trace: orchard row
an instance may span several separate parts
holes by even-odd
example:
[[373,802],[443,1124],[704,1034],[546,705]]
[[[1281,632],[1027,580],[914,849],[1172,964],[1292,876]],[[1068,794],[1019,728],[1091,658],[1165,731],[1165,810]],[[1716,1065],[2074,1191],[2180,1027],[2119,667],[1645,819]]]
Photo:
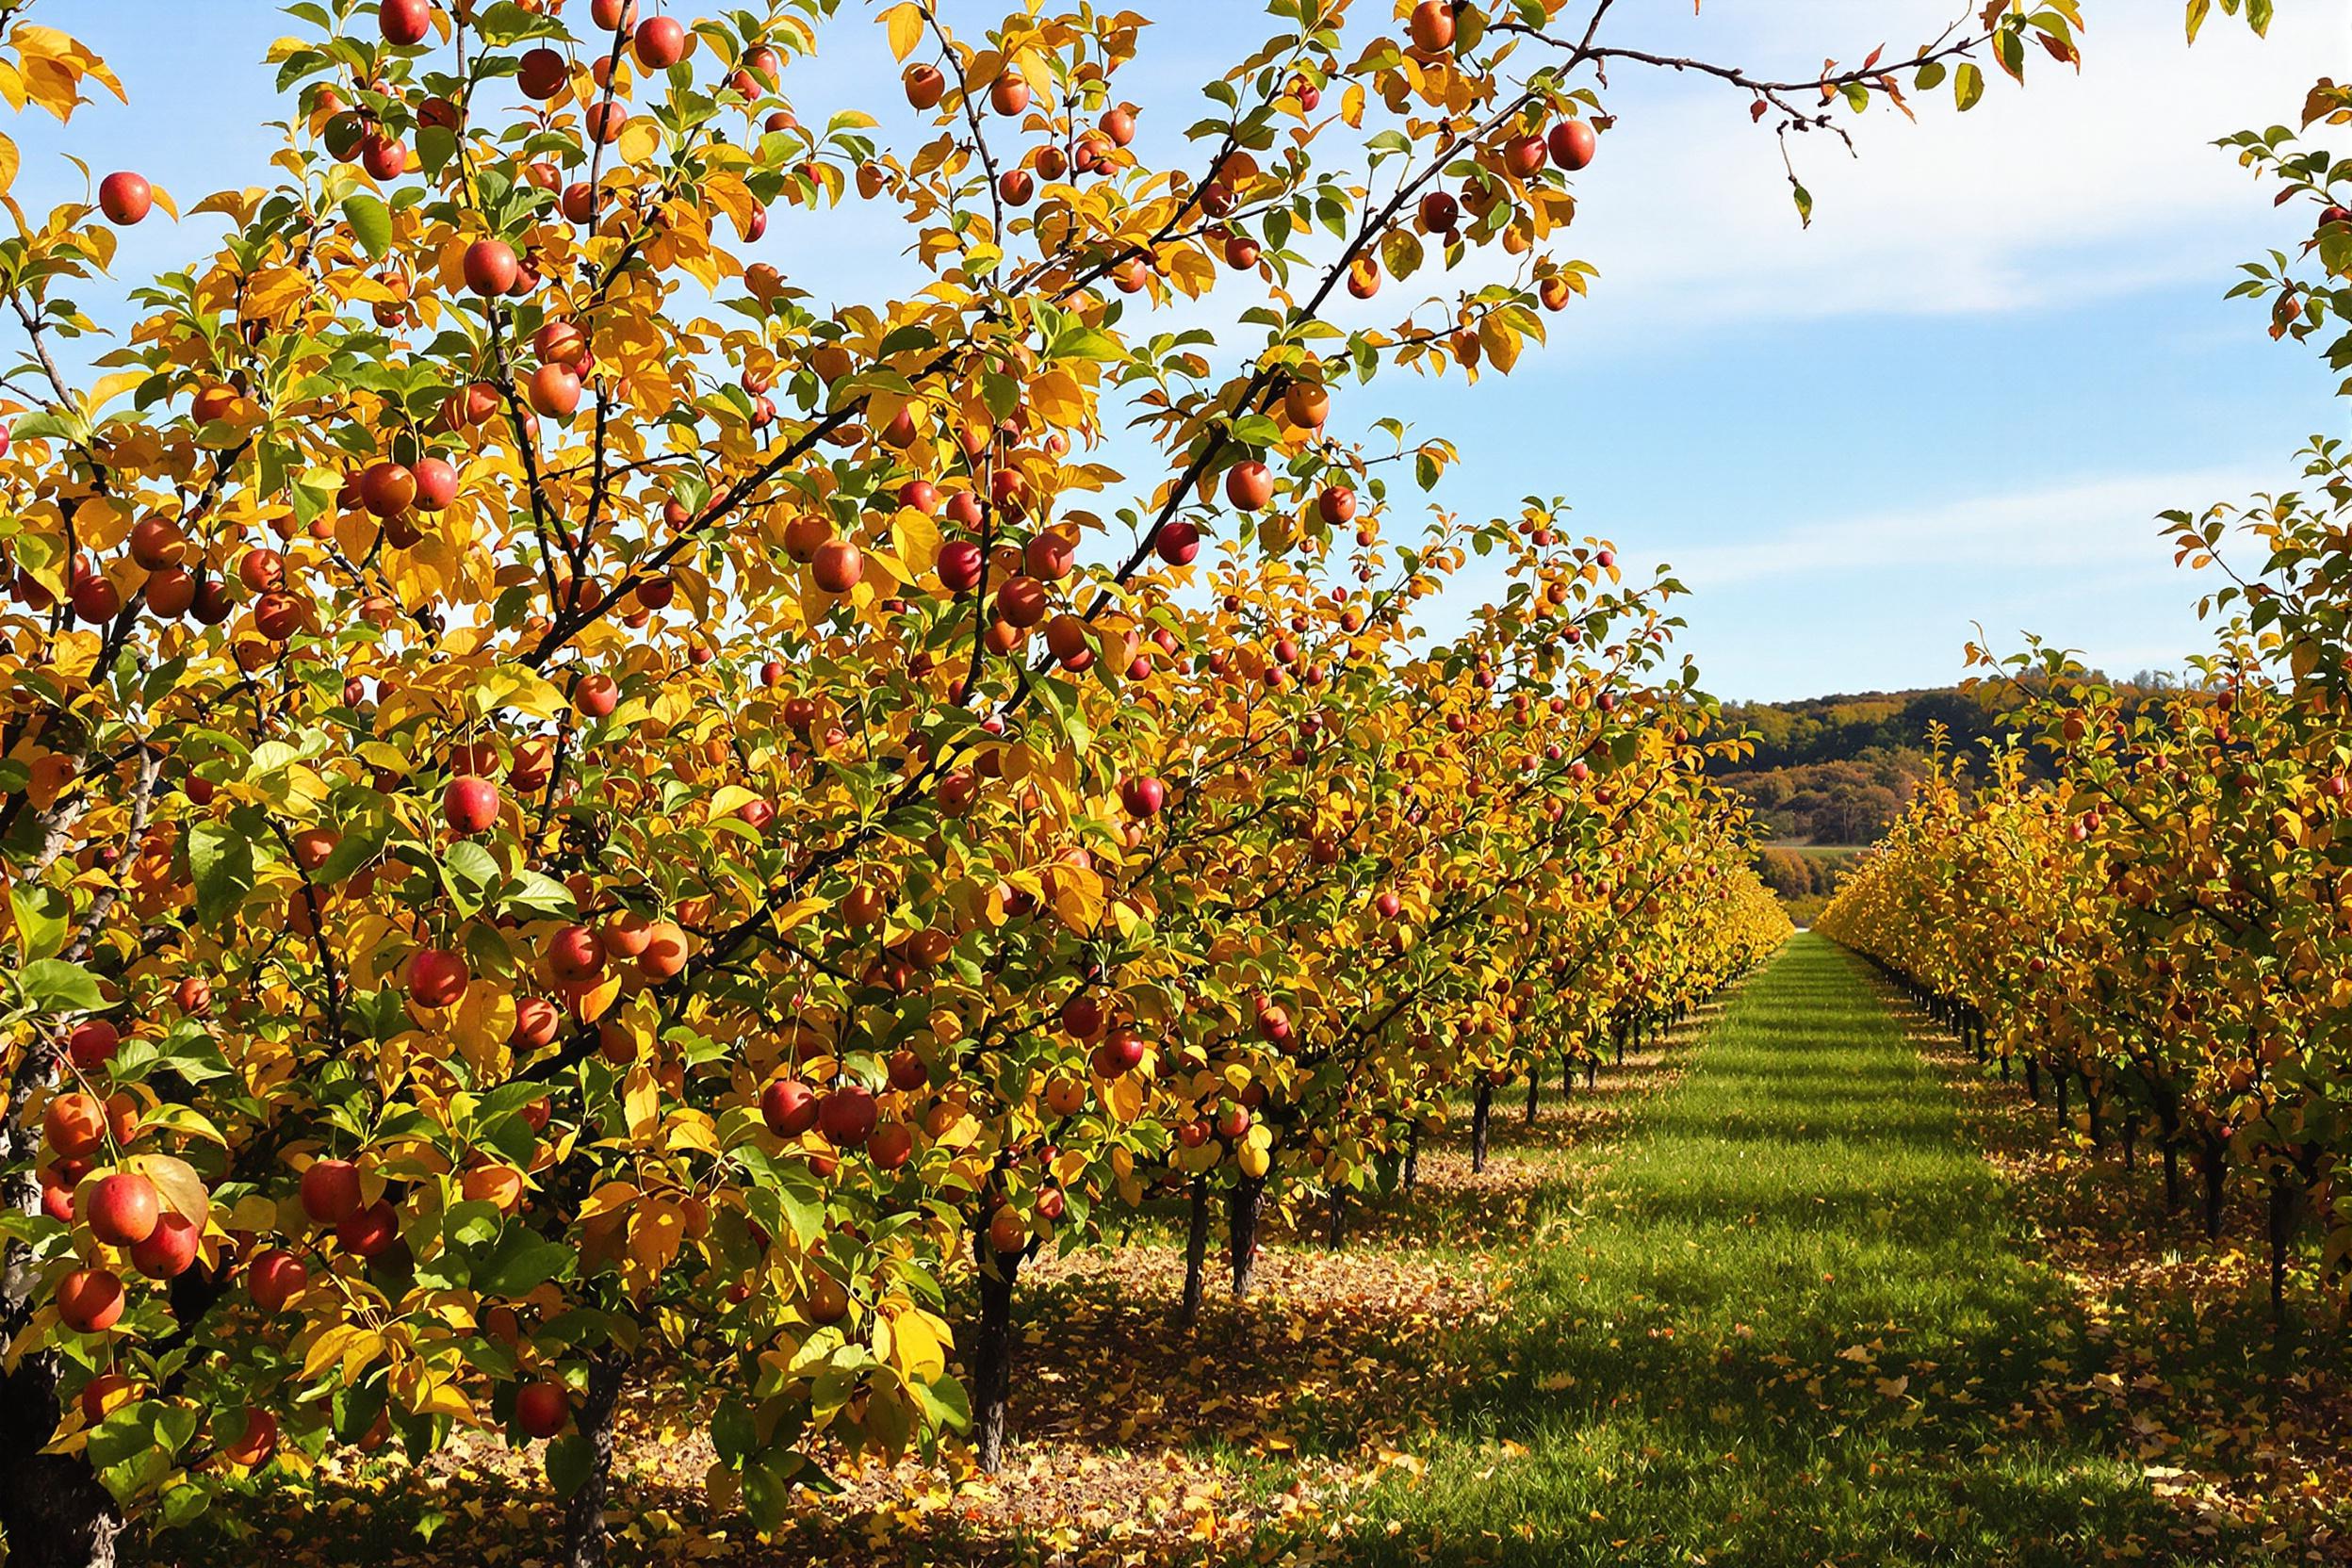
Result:
[[[1189,1200],[1196,1306],[1212,1200],[1229,1214],[1238,1292],[1262,1209],[1386,1188],[1457,1093],[1584,1064],[1737,975],[1787,930],[1749,867],[1745,815],[1706,775],[1740,746],[1673,647],[1672,579],[1636,584],[1544,498],[1483,524],[1417,503],[1454,454],[1363,404],[1381,374],[1509,371],[1587,275],[1544,249],[1575,214],[1567,177],[1605,154],[1597,96],[1570,78],[1608,57],[1474,7],[1422,4],[1367,19],[1324,0],[1276,0],[1273,36],[1206,90],[1209,116],[1183,133],[1113,90],[1140,40],[1131,15],[1037,8],[967,40],[921,0],[837,24],[902,62],[906,151],[862,111],[804,124],[782,90],[836,8],[792,0],[693,20],[615,0],[486,5],[303,4],[270,59],[290,106],[275,181],[190,205],[225,234],[201,259],[135,288],[111,348],[71,298],[101,291],[122,229],[176,210],[169,191],[130,171],[0,245],[0,279],[34,352],[0,447],[6,991],[0,1525],[24,1562],[106,1562],[119,1528],[182,1523],[253,1477],[295,1486],[332,1446],[416,1464],[470,1429],[546,1446],[571,1561],[600,1561],[613,1413],[653,1364],[712,1408],[712,1494],[765,1527],[833,1459],[968,1440],[993,1465],[1004,1443],[1018,1269],[1041,1250],[1092,1247],[1143,1204]],[[800,218],[802,240],[880,223],[923,270],[904,298],[824,306],[749,248]],[[63,34],[18,26],[0,72],[59,121],[113,76]],[[1440,291],[1387,319],[1367,301],[1420,270]],[[1877,63],[1836,81],[1867,102],[1896,80]]]

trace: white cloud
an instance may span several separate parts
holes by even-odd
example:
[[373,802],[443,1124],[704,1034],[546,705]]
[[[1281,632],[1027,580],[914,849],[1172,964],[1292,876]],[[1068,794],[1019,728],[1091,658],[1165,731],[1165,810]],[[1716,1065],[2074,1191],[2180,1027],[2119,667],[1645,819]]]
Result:
[[2157,513],[2175,508],[2199,510],[2214,501],[2238,500],[2280,480],[2281,469],[2201,468],[2149,474],[2087,477],[2024,490],[1961,498],[1796,525],[1756,543],[1687,545],[1678,552],[1678,576],[1701,594],[1785,576],[1822,577],[1938,567],[2121,569],[2135,579],[2171,574],[2170,554],[2158,540]]
[[[1609,101],[1625,118],[1586,176],[1576,249],[1602,269],[1591,322],[1605,338],[1743,319],[2001,311],[2062,304],[2162,284],[2211,280],[2265,242],[2287,242],[2311,213],[2269,217],[2269,194],[2211,143],[2224,134],[2291,119],[2316,74],[2352,74],[2352,36],[2342,6],[2284,7],[2266,41],[2217,14],[2194,50],[2183,44],[2178,0],[2092,1],[2080,76],[2035,52],[2022,91],[1994,71],[1984,101],[1965,117],[1952,111],[1948,85],[1919,106],[1917,125],[1880,106],[1854,121],[1858,159],[1825,134],[1790,138],[1799,171],[1817,201],[1812,229],[1800,229],[1770,126],[1748,125],[1745,97],[1717,82],[1620,65]],[[1793,48],[1844,45],[1854,58],[1884,41],[1897,54],[1950,6],[1826,0],[1734,3],[1692,16],[1679,6],[1621,11],[1637,23],[1610,24],[1615,41],[1801,77],[1820,69],[1820,55],[1796,58]],[[1805,15],[1801,35],[1786,22],[1791,8]],[[1890,9],[1908,31],[1888,35]]]

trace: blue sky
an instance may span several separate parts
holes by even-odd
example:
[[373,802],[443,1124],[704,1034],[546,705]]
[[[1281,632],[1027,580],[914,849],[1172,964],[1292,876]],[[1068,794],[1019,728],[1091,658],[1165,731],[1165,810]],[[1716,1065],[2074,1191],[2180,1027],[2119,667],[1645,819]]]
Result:
[[[1606,98],[1620,121],[1578,186],[1582,207],[1566,249],[1601,269],[1592,298],[1555,318],[1551,348],[1476,387],[1389,378],[1356,398],[1458,442],[1465,459],[1439,498],[1462,512],[1511,511],[1526,493],[1567,495],[1579,529],[1613,537],[1628,568],[1670,561],[1696,594],[1683,604],[1707,686],[1727,697],[1778,698],[1949,681],[1976,622],[2002,647],[2029,628],[2115,671],[2173,663],[2198,645],[2196,577],[2173,567],[2151,517],[2292,482],[2294,449],[2312,432],[2342,430],[2331,377],[2311,352],[2267,340],[2258,308],[2221,301],[2235,263],[2309,233],[2307,211],[2279,212],[2213,139],[2292,117],[2314,76],[2352,74],[2352,21],[2340,4],[2283,8],[2267,43],[2217,18],[2193,52],[2181,43],[2179,0],[2089,0],[2081,76],[2041,62],[2024,93],[1999,83],[1965,119],[1938,102],[1913,125],[1878,108],[1856,125],[1859,159],[1818,136],[1797,149],[1817,218],[1800,230],[1770,134],[1751,127],[1739,94],[1684,77],[1621,68]],[[258,0],[210,0],[196,26],[185,0],[48,0],[38,13],[105,54],[133,96],[86,108],[66,131],[33,114],[13,125],[25,157],[13,194],[30,209],[80,195],[82,178],[60,155],[144,172],[187,204],[214,188],[268,182],[274,103],[262,51],[293,24]],[[1949,0],[1626,0],[1611,15],[1612,41],[1794,75],[1932,35],[1955,8]],[[1259,15],[1250,0],[1135,5],[1163,16],[1125,90],[1147,106],[1146,136],[1168,135],[1196,114],[1192,93]],[[890,228],[854,212],[774,224],[762,253],[823,299],[916,279]],[[819,72],[801,64],[785,84],[803,116],[895,96],[872,8],[846,0]],[[126,237],[118,278],[184,262],[214,231],[177,230],[159,215]],[[949,0],[949,16],[975,27],[1004,8]],[[81,301],[101,319],[117,318],[96,286]]]

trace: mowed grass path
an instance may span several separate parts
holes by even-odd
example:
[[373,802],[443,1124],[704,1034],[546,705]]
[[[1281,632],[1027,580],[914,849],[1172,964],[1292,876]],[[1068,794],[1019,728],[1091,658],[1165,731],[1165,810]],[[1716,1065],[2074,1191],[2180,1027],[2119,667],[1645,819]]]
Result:
[[1646,1112],[1579,1215],[1565,1185],[1536,1213],[1501,1325],[1478,1349],[1494,1374],[1458,1402],[1420,1450],[1425,1475],[1385,1481],[1360,1502],[1335,1550],[1343,1560],[1379,1563],[2064,1564],[2108,1561],[2262,1561],[2245,1544],[2184,1540],[2188,1523],[2149,1494],[2127,1440],[2074,1395],[2098,1367],[2056,1279],[2035,1267],[1994,1173],[1962,1135],[1952,1096],[1886,1006],[1860,963],[1823,939],[1803,934],[1740,992],[1696,1050],[1687,1077]]

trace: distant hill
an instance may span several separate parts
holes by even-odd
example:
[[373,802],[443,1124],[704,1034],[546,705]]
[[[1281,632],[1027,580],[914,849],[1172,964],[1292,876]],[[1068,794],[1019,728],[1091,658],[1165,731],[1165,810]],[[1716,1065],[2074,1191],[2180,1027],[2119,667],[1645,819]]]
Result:
[[1879,839],[1909,802],[1929,771],[1929,727],[1940,723],[1950,747],[1982,762],[2000,726],[1987,700],[1953,687],[1885,693],[1845,694],[1785,703],[1726,704],[1725,717],[1757,735],[1756,754],[1744,763],[1719,768],[1719,777],[1750,799],[1768,844],[1759,854],[1759,871],[1801,923],[1808,923],[1849,870],[1859,849]]

